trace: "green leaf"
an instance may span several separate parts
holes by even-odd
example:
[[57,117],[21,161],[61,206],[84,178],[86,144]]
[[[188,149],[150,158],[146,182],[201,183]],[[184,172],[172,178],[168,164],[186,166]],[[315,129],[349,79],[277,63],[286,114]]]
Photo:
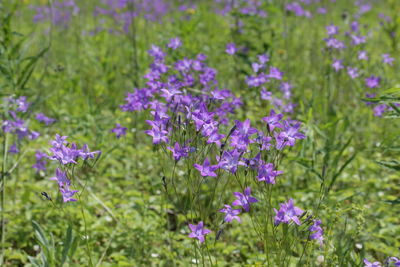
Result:
[[71,225],[70,224],[66,232],[66,238],[64,242],[64,246],[63,248],[61,261],[60,266],[64,266],[63,265],[67,259],[68,253],[73,243],[74,239]]
[[42,267],[42,265],[40,265],[39,261],[33,257],[29,256],[28,257],[28,258],[31,264],[35,267]]
[[51,247],[50,246],[50,244],[44,233],[43,229],[41,227],[37,222],[33,220],[32,223],[33,227],[35,231],[35,234],[38,240],[41,244],[43,246],[47,248]]
[[24,89],[25,85],[31,76],[34,70],[36,62],[48,51],[49,47],[49,46],[45,48],[38,54],[38,55],[24,59],[25,60],[29,60],[29,62],[24,68],[17,82],[17,85],[20,89]]
[[397,171],[400,171],[400,162],[396,160],[393,160],[389,161],[376,161],[376,163],[378,163],[380,165],[384,166],[388,168],[393,169]]
[[329,192],[333,186],[339,176],[347,166],[349,164],[353,161],[357,153],[354,153],[341,167],[337,173],[333,176],[327,191]]

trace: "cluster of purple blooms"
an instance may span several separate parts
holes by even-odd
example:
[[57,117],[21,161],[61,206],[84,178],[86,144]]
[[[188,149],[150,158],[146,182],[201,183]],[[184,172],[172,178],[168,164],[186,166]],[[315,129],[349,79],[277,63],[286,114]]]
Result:
[[[304,17],[309,19],[313,18],[314,14],[323,15],[327,14],[328,10],[326,6],[326,1],[316,0],[295,0],[297,1],[292,1],[286,4],[285,8],[287,12],[292,13],[299,17]],[[354,17],[358,18],[365,13],[369,12],[372,8],[370,3],[363,0],[352,1],[357,8],[357,11]],[[337,0],[330,0],[330,2],[335,3]]]
[[303,210],[293,205],[295,204],[291,198],[287,203],[281,203],[280,205],[280,209],[278,210],[274,209],[276,214],[275,219],[275,224],[276,226],[280,224],[280,223],[284,223],[289,224],[292,220],[295,224],[299,225],[301,224],[299,218],[297,217],[303,214]]
[[256,16],[262,18],[268,17],[266,11],[262,8],[263,2],[264,1],[258,0],[215,0],[215,4],[216,2],[218,6],[217,9],[217,13],[218,13],[224,16],[228,14],[234,10],[236,11],[236,10],[242,15],[252,16]]
[[[130,26],[135,18],[140,16],[147,20],[160,22],[163,17],[172,12],[177,11],[183,12],[196,7],[191,1],[178,0],[176,5],[170,1],[160,0],[98,0],[99,3],[94,7],[93,15],[100,18],[99,22],[103,25],[90,32],[92,34],[104,31],[111,33],[128,33]],[[66,28],[69,26],[74,16],[79,15],[80,9],[75,0],[54,0],[51,5],[46,4],[38,6],[30,6],[36,11],[33,20],[36,23],[50,20],[52,24]],[[113,24],[112,26],[107,23],[108,18]]]
[[[396,257],[390,257],[385,260],[385,266],[389,266],[391,264],[396,267],[400,267],[400,260]],[[367,260],[369,259],[364,259],[364,267],[383,267],[380,262],[376,261],[377,262],[371,262]]]
[[52,2],[51,6],[45,5],[32,7],[35,9],[36,13],[34,16],[33,20],[35,23],[43,21],[48,21],[50,20],[52,24],[66,28],[68,27],[73,17],[79,13],[80,9],[76,4],[74,0],[56,0]]
[[57,181],[59,188],[63,198],[63,202],[73,202],[78,201],[74,198],[73,198],[76,193],[80,191],[76,190],[71,190],[70,185],[71,187],[71,182],[67,177],[67,172],[64,172],[58,168],[56,170],[56,176],[51,178],[51,180],[53,180]]
[[36,161],[36,163],[31,167],[35,169],[36,169],[37,172],[44,171],[46,170],[47,160],[48,156],[47,154],[42,152],[38,150],[37,150],[35,155]]
[[[215,147],[221,153],[215,157],[216,164],[212,164],[209,157],[205,157],[202,163],[195,163],[194,167],[202,177],[217,177],[217,170],[223,170],[234,175],[240,166],[247,168],[256,172],[258,181],[268,184],[275,184],[277,176],[284,172],[277,170],[273,163],[264,162],[262,153],[271,149],[282,150],[288,146],[294,146],[298,139],[304,139],[305,135],[300,132],[300,122],[293,120],[283,120],[284,115],[271,110],[269,116],[262,118],[264,130],[253,128],[249,119],[242,121],[236,120],[227,134],[222,134],[230,123],[230,116],[243,102],[227,89],[219,89],[216,77],[216,71],[206,65],[206,55],[200,54],[194,59],[184,58],[171,63],[167,57],[167,52],[157,46],[153,45],[149,52],[154,61],[150,66],[150,70],[144,77],[147,81],[145,88],[137,89],[133,92],[129,92],[121,109],[126,112],[139,111],[147,111],[154,119],[145,121],[152,127],[144,132],[153,138],[153,144],[162,146],[171,152],[173,159],[177,162],[197,152],[196,145],[192,140],[202,138],[207,145]],[[241,210],[233,207],[241,207],[244,211],[249,212],[251,204],[259,201],[251,195],[251,190],[248,186],[243,192],[237,192],[233,193],[236,199],[229,205],[224,205],[220,212],[225,214],[224,222],[239,221]],[[201,222],[197,225],[189,225],[192,232],[189,236],[204,241],[204,235],[210,233]],[[266,55],[259,55],[259,61],[252,66],[256,73],[265,68],[270,58]],[[283,217],[282,222],[289,223],[286,217],[299,222],[289,203],[288,209],[279,211]],[[269,67],[269,74],[264,78],[281,80],[283,75],[277,68]],[[178,142],[174,140],[175,133],[182,130],[196,134]],[[171,53],[182,45],[178,38],[174,38],[165,46]],[[119,124],[113,131],[118,135],[121,131]]]
[[68,136],[61,136],[56,133],[55,140],[50,141],[52,146],[50,149],[51,154],[48,158],[51,160],[57,160],[60,164],[64,165],[71,164],[77,164],[77,161],[80,157],[82,160],[86,160],[89,158],[94,158],[95,154],[100,154],[100,151],[96,151],[90,152],[89,148],[87,144],[83,145],[81,149],[77,149],[76,143],[69,144],[66,140]]
[[[282,111],[286,113],[292,113],[296,105],[293,103],[289,102],[292,96],[292,85],[288,81],[284,81],[284,73],[280,69],[269,64],[270,60],[269,56],[266,54],[258,55],[257,60],[251,64],[253,75],[247,76],[246,81],[247,85],[251,88],[259,88],[260,90],[261,99],[264,100],[269,101],[275,109]],[[278,87],[279,91],[282,96],[282,98],[277,97],[273,92],[266,89],[266,87],[273,88],[275,84],[279,84]]]
[[[94,158],[96,154],[100,155],[101,151],[90,151],[88,145],[83,145],[81,149],[77,149],[76,143],[69,144],[66,140],[68,136],[61,136],[58,134],[56,134],[55,139],[51,141],[50,155],[47,156],[48,159],[58,161],[62,166],[66,167],[70,164],[77,164],[78,159],[86,160],[90,158]],[[63,202],[76,201],[73,195],[79,191],[70,189],[71,183],[67,176],[67,172],[63,172],[60,168],[56,168],[56,176],[50,179],[58,181],[59,189],[63,197]],[[37,154],[37,158],[44,159],[42,154]]]
[[[339,33],[339,27],[332,24],[326,27],[328,38],[324,39],[328,48],[331,49],[337,49],[338,51],[342,50],[346,47],[345,43],[335,38]],[[346,69],[349,77],[354,80],[361,77],[360,70],[358,67],[352,66],[345,66],[342,59],[333,58],[332,68],[338,73],[343,69]],[[366,43],[366,37],[360,35],[360,26],[358,21],[353,21],[350,25],[350,31],[346,32],[345,35],[350,37],[352,46],[358,46],[362,44]],[[381,77],[374,75],[366,76],[364,79],[365,86],[370,89],[377,89],[381,87]],[[392,109],[391,107],[385,104],[378,104],[374,106],[374,116],[380,117],[387,111]],[[388,54],[383,54],[381,57],[382,63],[389,66],[393,66],[395,59]],[[358,61],[366,61],[370,60],[369,56],[365,50],[359,50],[357,57]],[[375,97],[377,93],[366,93],[367,98]],[[368,106],[373,104],[371,102],[367,102]],[[398,106],[400,104],[394,103]]]
[[52,118],[47,117],[47,116],[42,113],[37,113],[36,115],[36,119],[40,122],[44,123],[47,127],[48,126],[56,122],[56,120]]
[[[30,140],[35,140],[41,135],[37,132],[29,129],[27,121],[23,120],[22,116],[27,113],[30,105],[27,101],[26,96],[22,96],[18,98],[9,97],[5,99],[4,103],[5,107],[5,110],[9,110],[5,117],[2,123],[2,130],[6,133],[11,133],[17,137],[18,143],[22,140],[26,138]],[[9,152],[14,154],[19,153],[19,149],[17,143],[13,143],[9,148]]]
[[[107,32],[114,33],[129,33],[131,25],[136,17],[142,17],[147,20],[152,21],[161,22],[164,17],[168,14],[175,11],[182,12],[195,8],[195,5],[190,1],[180,1],[176,4],[171,1],[159,0],[101,0],[99,4],[95,7],[94,16],[101,18],[100,22],[104,23],[106,19],[110,19],[117,26],[113,28],[108,28]],[[96,28],[95,32],[106,30],[107,25]]]

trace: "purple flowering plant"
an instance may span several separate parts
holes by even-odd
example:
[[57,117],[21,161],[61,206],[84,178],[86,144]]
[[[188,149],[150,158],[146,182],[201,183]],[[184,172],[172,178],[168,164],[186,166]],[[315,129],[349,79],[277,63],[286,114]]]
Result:
[[[258,77],[249,77],[247,83],[249,87],[261,87],[265,84],[271,83],[276,86],[276,94],[281,94],[283,98],[273,97],[274,108],[257,120],[244,119],[240,120],[235,119],[236,112],[242,105],[242,100],[231,91],[219,86],[216,70],[207,65],[207,56],[199,54],[193,58],[170,58],[169,53],[177,53],[171,46],[172,40],[164,47],[152,45],[148,53],[152,61],[148,71],[144,76],[145,86],[128,93],[124,103],[119,107],[125,112],[136,112],[146,120],[144,134],[148,136],[158,154],[163,156],[166,162],[170,162],[170,169],[163,169],[162,180],[166,201],[177,200],[184,198],[194,198],[197,203],[191,202],[183,209],[177,206],[189,223],[190,232],[189,237],[198,239],[200,244],[209,242],[204,235],[215,235],[218,240],[223,233],[223,229],[235,220],[241,222],[249,218],[264,222],[266,226],[254,225],[254,232],[276,231],[278,224],[273,222],[274,204],[271,195],[277,185],[282,183],[280,178],[284,173],[280,168],[284,151],[306,137],[301,128],[301,122],[285,118],[286,114],[292,112],[290,100],[292,85],[285,80],[284,72],[269,64],[269,57],[261,53],[257,58],[257,66],[253,63],[253,69]],[[300,209],[292,205],[290,200],[286,210],[281,209],[279,217],[281,222],[294,221],[296,226],[300,224]],[[227,196],[220,186],[225,180],[233,182],[238,189]],[[210,216],[214,211],[219,211],[220,224],[214,224]],[[218,197],[225,200],[224,208],[217,202]],[[308,229],[302,229],[303,236],[307,234]],[[204,229],[205,224],[213,226],[209,229]],[[210,195],[206,203],[204,199],[205,195]],[[319,231],[319,241],[324,233]],[[196,247],[203,254],[203,247]],[[264,81],[255,82],[258,78]],[[177,45],[176,50],[182,49]],[[276,232],[277,236],[283,234]],[[261,238],[263,242],[267,239]]]

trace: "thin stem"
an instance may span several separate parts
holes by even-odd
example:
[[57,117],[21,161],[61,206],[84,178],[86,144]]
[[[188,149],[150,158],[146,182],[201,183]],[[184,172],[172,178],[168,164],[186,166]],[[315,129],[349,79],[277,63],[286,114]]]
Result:
[[3,159],[1,181],[1,234],[2,232],[1,239],[1,251],[0,266],[2,266],[4,261],[5,243],[6,228],[5,225],[5,216],[4,218],[5,212],[5,205],[6,191],[5,193],[6,185],[6,178],[7,172],[6,170],[7,166],[7,162],[8,148],[7,150],[8,144],[8,136],[6,132],[4,133],[3,146]]
[[89,242],[89,238],[87,232],[87,227],[85,215],[81,198],[80,194],[79,196],[79,201],[81,208],[82,217],[84,222],[84,229],[86,248],[88,255],[89,259],[89,263],[91,267],[93,267],[94,266],[92,260],[91,252]]

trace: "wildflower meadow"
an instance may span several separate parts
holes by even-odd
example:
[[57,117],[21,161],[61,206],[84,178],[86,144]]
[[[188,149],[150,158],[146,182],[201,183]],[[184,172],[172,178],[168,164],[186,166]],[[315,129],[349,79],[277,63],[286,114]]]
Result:
[[0,166],[0,266],[62,267],[161,266],[380,267],[400,267],[400,0],[5,0],[0,2]]

